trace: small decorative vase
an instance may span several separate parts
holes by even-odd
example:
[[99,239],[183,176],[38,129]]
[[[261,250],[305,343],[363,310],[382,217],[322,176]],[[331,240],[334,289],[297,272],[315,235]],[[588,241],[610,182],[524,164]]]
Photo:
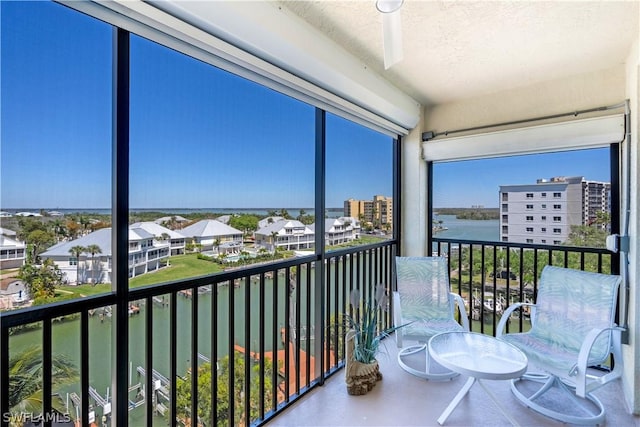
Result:
[[376,384],[376,382],[382,380],[382,375],[379,370],[379,365],[377,361],[370,363],[363,363],[358,361],[353,358],[353,353],[354,345],[353,334],[351,331],[347,334],[346,341],[346,355],[345,380],[348,394],[353,395],[363,395],[369,392]]

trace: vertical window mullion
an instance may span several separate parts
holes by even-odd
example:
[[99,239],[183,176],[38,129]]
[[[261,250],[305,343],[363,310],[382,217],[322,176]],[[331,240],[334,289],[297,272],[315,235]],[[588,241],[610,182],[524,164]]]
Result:
[[113,266],[112,289],[116,295],[116,304],[112,332],[112,371],[113,408],[112,426],[128,426],[128,395],[127,391],[128,377],[129,342],[128,317],[128,241],[129,185],[129,128],[130,98],[130,36],[128,31],[115,27],[113,35],[113,126],[112,219],[112,230]]
[[[325,277],[325,271],[323,264],[325,257],[325,249],[324,245],[325,227],[324,215],[326,204],[325,198],[326,162],[326,112],[316,107],[315,120],[315,212],[316,220],[315,237],[316,257],[319,261],[319,265],[315,268],[315,282],[314,289],[315,315],[314,324],[317,331],[323,331],[325,323],[324,297]],[[325,335],[321,333],[315,341],[314,352],[315,358],[320,362],[316,366],[316,370],[315,375],[318,377],[320,386],[324,384],[325,361],[324,362],[323,351],[325,344]]]
[[52,389],[52,327],[50,318],[42,321],[43,325],[42,348],[43,352],[42,367],[42,409],[44,417],[44,426],[51,426],[51,419],[47,416],[52,413],[52,398],[51,400]]

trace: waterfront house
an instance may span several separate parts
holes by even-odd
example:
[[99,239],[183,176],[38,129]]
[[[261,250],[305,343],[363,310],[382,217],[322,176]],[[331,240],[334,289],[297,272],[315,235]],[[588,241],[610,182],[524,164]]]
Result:
[[17,272],[9,274],[4,274],[0,279],[0,310],[9,309],[22,306],[29,301],[28,294],[26,286],[22,280],[17,277]]
[[185,253],[185,237],[181,232],[172,230],[155,222],[138,222],[130,225],[131,229],[140,228],[153,235],[156,240],[168,242],[170,246],[170,254],[171,256]]
[[231,252],[238,252],[242,249],[243,243],[243,232],[217,220],[211,219],[205,219],[181,229],[180,233],[184,235],[186,239],[191,239],[193,243],[201,245],[200,250],[204,252],[210,252],[217,253],[222,250],[224,253]]
[[[357,236],[352,225],[346,221],[340,218],[327,218],[325,221],[324,231],[325,239],[325,245],[337,245],[349,242],[357,238]],[[308,227],[315,233],[315,224],[313,224]]]
[[267,226],[267,225],[275,223],[285,219],[284,217],[280,216],[269,216],[258,221],[258,229],[260,229]]
[[360,237],[361,229],[361,225],[360,220],[354,217],[350,216],[343,216],[338,218],[339,220],[343,221],[346,227],[351,227],[352,229],[353,238],[356,239]]
[[[39,255],[41,259],[52,259],[64,274],[64,279],[68,284],[89,283],[110,283],[112,279],[112,251],[111,228],[103,228],[73,240],[59,243],[49,248]],[[138,226],[131,225],[129,229],[128,238],[129,277],[133,277],[158,269],[166,263],[166,259],[170,256],[170,243],[166,240],[158,240],[155,235]],[[70,248],[81,246],[86,249],[77,258],[73,253]],[[86,248],[95,245],[100,248],[100,252],[93,255],[87,251]]]
[[[623,377],[609,394],[598,394],[607,408],[606,425],[637,425],[640,412],[640,157],[640,30],[640,5],[638,1],[590,2],[465,2],[405,0],[400,8],[402,51],[386,56],[382,30],[391,15],[382,15],[372,2],[335,1],[191,2],[165,1],[68,1],[54,6],[83,19],[80,26],[69,25],[69,39],[85,37],[84,28],[99,21],[112,73],[105,71],[108,89],[91,97],[107,99],[105,111],[113,111],[104,128],[112,130],[114,195],[128,194],[136,183],[129,183],[130,122],[138,131],[146,120],[139,113],[151,112],[129,99],[131,71],[150,70],[164,77],[161,88],[198,98],[215,97],[217,88],[199,87],[197,93],[182,91],[186,82],[162,63],[147,63],[139,53],[143,44],[176,57],[187,56],[204,69],[215,69],[250,80],[263,93],[273,90],[300,103],[307,114],[281,118],[285,128],[302,121],[312,132],[308,153],[315,185],[312,191],[315,212],[324,211],[330,186],[325,165],[336,157],[353,164],[365,151],[353,149],[357,140],[327,131],[327,122],[340,121],[388,138],[381,148],[370,144],[366,151],[383,149],[392,163],[393,233],[383,242],[332,252],[317,244],[312,255],[195,278],[185,278],[140,289],[127,289],[128,197],[114,197],[113,239],[119,262],[113,263],[114,287],[111,294],[1,315],[0,412],[8,411],[9,328],[35,322],[50,325],[61,312],[83,314],[96,307],[113,306],[110,353],[104,366],[112,378],[111,426],[141,425],[129,420],[130,348],[145,347],[148,373],[159,355],[150,332],[159,325],[140,315],[146,329],[142,340],[130,345],[128,306],[134,299],[167,296],[175,315],[178,291],[244,282],[282,272],[299,280],[285,289],[311,289],[308,278],[315,279],[316,300],[295,300],[296,306],[309,308],[290,317],[291,304],[272,305],[276,316],[266,318],[266,310],[248,310],[243,319],[262,320],[258,332],[246,328],[245,347],[265,354],[263,342],[272,336],[261,326],[276,325],[283,319],[328,331],[340,296],[359,285],[371,294],[380,277],[391,292],[394,255],[421,256],[455,245],[460,253],[473,245],[467,241],[445,242],[433,235],[433,192],[440,184],[433,170],[444,163],[575,150],[606,149],[611,155],[602,157],[602,166],[612,170],[612,233],[627,235],[625,252],[496,242],[478,248],[484,255],[473,259],[485,272],[498,251],[536,254],[540,263],[549,262],[558,254],[563,258],[592,256],[607,260],[608,272],[625,275],[619,306],[626,333],[622,351]],[[255,393],[228,389],[228,424],[238,417],[253,424],[288,425],[432,425],[462,385],[460,378],[446,383],[426,382],[405,374],[397,366],[393,343],[389,343],[390,357],[381,361],[384,379],[370,394],[356,400],[345,395],[342,372],[343,357],[322,357],[322,345],[314,346],[315,368],[289,363],[299,355],[285,347],[285,403],[268,408],[264,394],[276,395],[281,384],[260,382]],[[166,329],[170,345],[159,350],[171,360],[165,374],[172,380],[178,379],[177,356],[186,354],[196,373],[200,335],[243,332],[236,324],[244,293],[238,290],[236,303],[211,322],[172,323]],[[495,410],[480,387],[474,387],[448,420],[451,425],[505,425],[504,412]],[[198,111],[164,102],[162,89],[154,101],[189,119],[189,125],[208,129],[218,112],[235,137],[243,127],[255,141],[273,128],[250,128],[256,116],[235,116],[231,108],[198,116]],[[502,408],[521,424],[547,426],[563,425],[532,413],[512,397],[508,381],[490,381]],[[194,188],[210,184],[209,172],[227,160],[237,167],[238,194],[256,182],[241,181],[244,158],[208,158],[207,169],[192,170]],[[166,156],[163,163],[131,163],[131,167],[161,168],[168,175],[181,173]],[[284,143],[301,144],[302,138],[293,132],[272,145],[264,143],[264,152]],[[81,390],[83,424],[89,424],[90,391]],[[49,7],[48,2],[2,2],[2,7]],[[272,189],[296,176],[263,175]],[[283,156],[277,163],[282,172],[303,170]],[[83,382],[97,370],[84,359],[79,368]],[[170,135],[170,144],[180,147],[190,136],[186,129],[183,135]],[[45,355],[52,351],[51,335],[43,333],[40,343]],[[250,89],[230,96],[255,104]],[[203,391],[193,386],[190,406],[196,407]],[[146,404],[146,425],[153,425],[155,407]],[[81,354],[89,354],[89,339],[80,332]],[[20,51],[31,61],[40,53],[33,46]],[[475,188],[483,177],[467,177],[466,188]],[[43,391],[52,391],[52,383],[44,368]],[[52,407],[49,393],[44,393],[43,408],[48,413]],[[480,323],[475,331],[492,334],[490,324]],[[251,377],[262,381],[264,370],[259,364]],[[230,137],[220,143],[240,146],[244,141]],[[315,226],[321,241],[325,222],[318,220]],[[326,144],[340,149],[326,159]],[[175,399],[163,408],[177,413]],[[153,390],[152,375],[147,375],[146,390]],[[251,294],[266,303],[263,291]],[[192,314],[199,309],[193,292]],[[194,337],[186,346],[177,338]],[[233,352],[233,341],[224,344]]]
[[24,242],[18,240],[14,231],[0,227],[0,270],[18,268],[24,265],[26,257],[26,246]]
[[298,220],[291,220],[281,219],[272,223],[268,223],[264,226],[259,228],[254,234],[255,238],[255,244],[257,248],[263,248],[274,252],[277,247],[284,250],[293,250],[308,249],[314,247],[314,232],[311,226],[307,226]]

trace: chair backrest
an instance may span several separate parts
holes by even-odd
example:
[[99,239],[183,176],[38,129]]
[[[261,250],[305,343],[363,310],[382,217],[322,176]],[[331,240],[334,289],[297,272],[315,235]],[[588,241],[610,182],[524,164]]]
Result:
[[[577,353],[590,329],[612,327],[615,321],[615,310],[619,285],[621,281],[621,276],[588,272],[572,269],[550,266],[546,266],[543,270],[539,285],[533,324],[530,334],[558,346]],[[608,357],[611,334],[603,334],[596,341],[589,357],[590,363],[600,363]]]
[[452,319],[452,308],[449,296],[449,285],[448,268],[444,257],[396,257],[396,271],[397,289],[400,299],[400,304],[402,308],[402,322],[408,322],[418,320],[431,319],[435,320],[440,319]]

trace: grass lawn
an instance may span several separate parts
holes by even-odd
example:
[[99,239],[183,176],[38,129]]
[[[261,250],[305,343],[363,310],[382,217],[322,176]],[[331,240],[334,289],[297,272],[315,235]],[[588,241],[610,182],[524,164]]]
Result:
[[215,273],[222,271],[221,266],[213,262],[205,260],[198,259],[196,254],[186,254],[173,256],[169,258],[170,266],[154,272],[149,273],[130,279],[130,287],[135,287],[166,282],[181,279]]
[[[188,254],[174,256],[169,259],[170,266],[154,272],[149,273],[130,279],[129,283],[131,287],[135,287],[165,282],[180,279],[214,273],[221,271],[221,267],[217,264],[209,261],[198,259],[196,254]],[[56,289],[56,300],[64,300],[105,293],[111,291],[111,283],[102,283],[94,286],[90,284],[75,285],[69,286],[61,286]]]
[[111,284],[102,283],[94,286],[90,284],[74,285],[60,286],[56,288],[56,300],[61,300],[74,299],[93,295],[106,293],[111,291]]

